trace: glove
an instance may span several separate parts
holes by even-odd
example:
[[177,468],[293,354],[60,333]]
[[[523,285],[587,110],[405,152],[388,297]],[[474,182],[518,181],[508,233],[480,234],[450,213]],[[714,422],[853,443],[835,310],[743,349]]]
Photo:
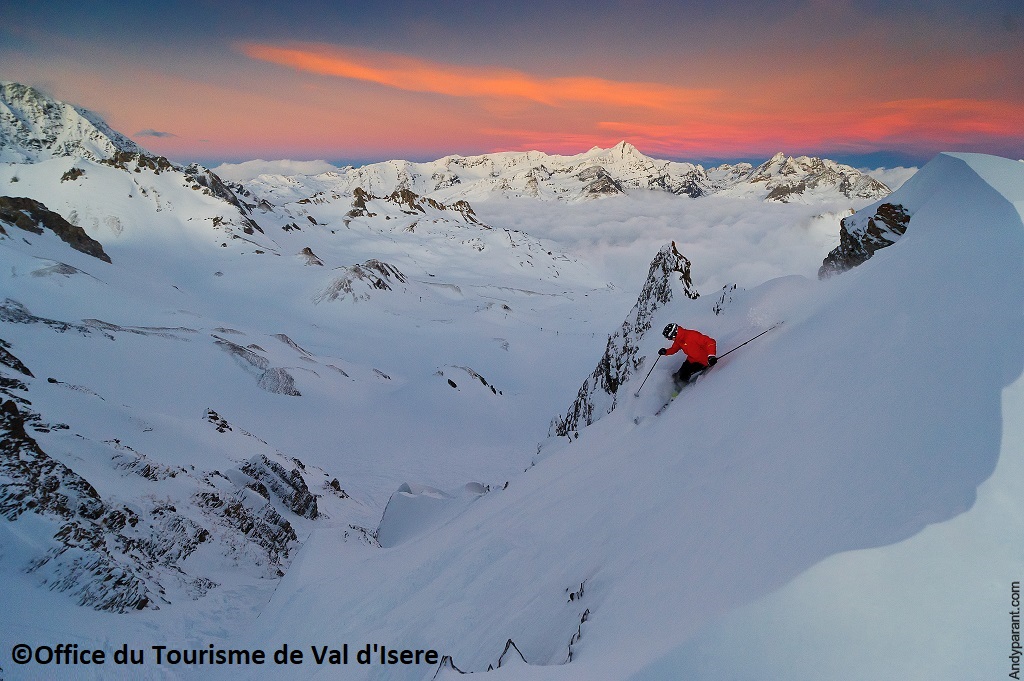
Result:
[[718,360],[716,356],[712,355],[708,357],[708,366],[711,367],[715,366]]
[[666,355],[666,349],[664,348],[659,348],[658,353],[660,355]]

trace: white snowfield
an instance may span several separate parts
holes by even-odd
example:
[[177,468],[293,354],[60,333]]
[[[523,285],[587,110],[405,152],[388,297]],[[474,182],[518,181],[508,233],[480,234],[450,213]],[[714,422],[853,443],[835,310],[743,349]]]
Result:
[[[659,679],[998,679],[1011,672],[1011,584],[1024,576],[1021,497],[1024,396],[1024,164],[984,155],[941,154],[883,200],[810,193],[806,203],[765,203],[764,195],[691,197],[640,188],[596,201],[544,201],[546,194],[482,193],[467,210],[456,193],[394,194],[400,163],[361,201],[328,175],[261,176],[237,189],[261,231],[191,174],[128,159],[122,169],[73,152],[0,163],[0,195],[33,197],[101,242],[111,264],[71,249],[55,236],[6,227],[0,238],[0,336],[33,376],[5,358],[2,389],[40,417],[25,428],[44,453],[90,483],[107,508],[138,517],[138,525],[101,534],[111,565],[90,573],[98,550],[64,545],[54,536],[66,519],[28,509],[0,525],[0,678],[454,679],[466,671],[494,679],[632,681]],[[551,417],[565,410],[634,302],[652,256],[671,239],[692,262],[698,300],[676,299],[658,310],[640,349],[647,362],[620,390],[617,408],[569,438],[545,439]],[[821,282],[813,277],[851,207],[871,215],[882,201],[901,204],[912,216],[906,235],[859,267]],[[657,417],[679,357],[661,359],[638,397],[633,396],[664,341],[659,329],[673,321],[716,337],[721,354],[783,319],[786,323],[726,358]],[[16,664],[14,645],[56,646],[62,642],[109,652],[106,665]],[[264,650],[265,665],[156,664],[154,645],[179,650]],[[115,575],[135,575],[148,600],[128,613],[93,609]],[[356,651],[374,645],[449,655],[444,664],[357,664]],[[109,657],[123,645],[146,652],[145,664],[116,667]],[[272,654],[284,645],[303,652],[302,664],[276,665]],[[315,656],[348,645],[348,665],[317,664]],[[780,171],[803,162],[783,157],[767,162]],[[591,151],[611,163],[632,151]]]

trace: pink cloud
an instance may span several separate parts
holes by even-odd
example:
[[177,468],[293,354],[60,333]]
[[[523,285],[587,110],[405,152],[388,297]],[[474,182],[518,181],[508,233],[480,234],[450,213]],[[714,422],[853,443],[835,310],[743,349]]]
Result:
[[654,83],[616,81],[593,77],[571,77],[545,78],[510,69],[459,66],[391,53],[375,52],[317,44],[303,44],[286,47],[256,43],[243,43],[238,48],[249,57],[312,73],[370,82],[412,92],[432,93],[456,97],[481,98],[519,98],[554,107],[576,104],[593,104],[650,109],[677,109],[712,103],[719,93],[711,89],[689,89]]

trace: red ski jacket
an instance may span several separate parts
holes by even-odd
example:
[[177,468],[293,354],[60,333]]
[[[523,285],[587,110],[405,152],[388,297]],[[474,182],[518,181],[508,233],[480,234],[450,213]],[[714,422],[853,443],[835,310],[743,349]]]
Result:
[[709,356],[717,354],[717,345],[714,339],[694,330],[685,329],[680,326],[671,347],[666,350],[665,355],[671,355],[682,350],[690,361],[707,366]]

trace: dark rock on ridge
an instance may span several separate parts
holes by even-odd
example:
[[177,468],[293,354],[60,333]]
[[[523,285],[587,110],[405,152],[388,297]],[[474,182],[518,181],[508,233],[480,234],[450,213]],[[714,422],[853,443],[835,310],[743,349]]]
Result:
[[[0,198],[0,222],[37,234],[42,234],[45,227],[74,249],[109,263],[110,259],[99,242],[93,239],[80,227],[70,223],[58,213],[51,211],[43,204],[32,199],[6,196]],[[6,234],[1,223],[0,234]]]
[[840,245],[829,253],[818,272],[818,276],[822,279],[841,273],[866,262],[875,252],[896,242],[906,232],[911,216],[901,204],[883,203],[867,218],[863,211],[843,219],[840,226]]

